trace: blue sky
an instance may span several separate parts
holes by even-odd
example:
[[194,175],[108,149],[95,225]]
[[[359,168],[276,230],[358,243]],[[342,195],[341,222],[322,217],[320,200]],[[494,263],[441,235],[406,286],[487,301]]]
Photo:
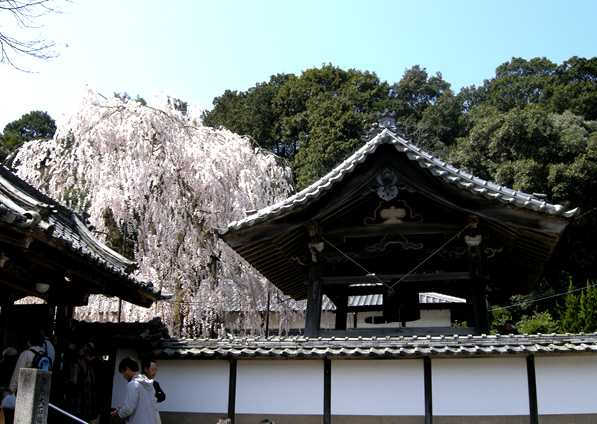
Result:
[[[43,26],[38,32],[56,43],[60,57],[47,62],[17,59],[19,64],[33,69],[36,73],[22,73],[0,63],[0,131],[9,122],[32,110],[44,110],[58,121],[70,102],[87,83],[105,97],[116,92],[149,98],[156,92],[168,91],[185,101],[211,108],[213,99],[227,89],[243,91],[279,73],[299,74],[304,70],[330,63],[341,68],[375,72],[382,81],[398,82],[406,69],[416,65],[426,68],[430,75],[440,72],[456,93],[464,86],[478,85],[495,74],[495,68],[513,57],[545,57],[558,65],[573,56],[595,57],[597,47],[597,1],[507,0],[494,1],[356,0],[267,0],[180,0],[173,2],[149,0],[78,0],[68,3],[56,0],[63,13],[44,17],[38,21]],[[34,38],[38,31],[14,29],[13,36]],[[0,16],[0,30],[6,31],[7,16]]]

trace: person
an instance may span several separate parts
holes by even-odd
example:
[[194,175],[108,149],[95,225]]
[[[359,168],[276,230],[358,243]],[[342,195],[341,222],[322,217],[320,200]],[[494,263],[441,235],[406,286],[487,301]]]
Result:
[[222,417],[224,418],[220,418],[216,424],[231,424],[232,422],[232,420],[231,419],[227,417]]
[[44,340],[42,335],[36,331],[27,338],[27,348],[19,356],[15,365],[9,385],[9,390],[10,394],[14,394],[17,392],[18,388],[19,373],[21,368],[30,368],[36,353],[43,351],[42,345]]
[[[43,351],[42,347],[43,343],[43,336],[37,332],[33,332],[27,339],[26,348],[19,356],[13,370],[8,389],[8,394],[13,395],[17,394],[19,378],[21,368],[30,368],[36,353]],[[12,424],[14,419],[14,409],[6,408],[2,408],[3,410],[6,424]]]
[[98,419],[98,414],[96,388],[96,379],[92,363],[95,358],[95,351],[92,344],[86,343],[79,351],[78,358],[70,365],[69,376],[66,389],[67,408],[70,413],[87,422],[91,422]]
[[[6,398],[5,405],[11,404],[10,399],[5,397],[10,396],[9,386],[13,371],[16,365],[18,357],[18,351],[13,347],[7,347],[3,352],[0,361],[0,406],[2,401]],[[14,408],[3,408],[3,416],[8,417],[3,420],[7,424],[12,423],[12,418],[14,414]],[[6,409],[11,409],[8,411],[4,412]]]
[[8,392],[8,387],[10,383],[10,380],[18,358],[18,351],[13,347],[7,347],[3,352],[0,361],[0,389],[6,389]]
[[268,419],[265,419],[261,421],[260,424],[274,424],[274,422],[273,421]]
[[500,332],[500,333],[505,335],[512,334],[518,334],[518,331],[513,320],[506,320],[504,325]]
[[158,369],[157,364],[155,360],[149,359],[144,359],[142,362],[143,373],[148,379],[152,380],[155,392],[156,406],[156,423],[161,424],[161,419],[159,413],[158,405],[156,404],[163,402],[166,398],[165,392],[162,389],[159,384],[155,379],[156,374]]
[[52,363],[53,367],[55,363],[55,350],[54,346],[50,340],[46,335],[45,337],[45,331],[41,329],[40,328],[39,332],[42,336],[44,341],[42,345],[43,350],[46,352]]
[[145,375],[139,374],[139,369],[137,361],[132,358],[128,357],[121,360],[119,364],[119,371],[127,381],[125,400],[123,406],[116,407],[111,413],[112,417],[117,416],[124,419],[128,424],[150,424],[156,422],[155,391],[152,380],[148,379]]

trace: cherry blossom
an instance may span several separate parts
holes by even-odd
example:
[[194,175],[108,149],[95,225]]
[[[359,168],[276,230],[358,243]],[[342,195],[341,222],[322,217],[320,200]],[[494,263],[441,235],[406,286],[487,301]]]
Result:
[[[213,231],[245,216],[245,211],[259,209],[287,197],[293,190],[290,168],[272,154],[254,146],[249,139],[221,129],[202,126],[202,108],[191,107],[184,113],[178,110],[172,97],[166,94],[157,95],[147,106],[133,100],[114,97],[105,100],[87,87],[73,111],[61,122],[53,140],[27,142],[14,157],[13,166],[18,175],[62,203],[87,216],[99,237],[120,253],[127,254],[138,263],[138,274],[141,279],[153,282],[164,292],[173,296],[146,309],[110,298],[92,296],[88,306],[76,309],[77,319],[101,321],[128,321],[148,320],[160,315],[173,335],[187,337],[223,335],[227,330],[259,334],[264,328],[262,314],[269,294],[277,290],[223,242]],[[294,302],[281,302],[276,311],[289,316],[297,309]],[[274,298],[284,298],[279,292]]]

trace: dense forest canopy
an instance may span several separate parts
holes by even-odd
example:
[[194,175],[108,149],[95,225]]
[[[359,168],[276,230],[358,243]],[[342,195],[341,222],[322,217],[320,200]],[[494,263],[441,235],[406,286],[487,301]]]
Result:
[[[226,308],[220,297],[232,295],[225,284],[237,284],[261,302],[270,289],[211,236],[206,228],[238,219],[239,211],[262,207],[297,189],[302,189],[320,178],[363,144],[362,137],[377,119],[377,111],[392,110],[413,142],[428,152],[479,177],[529,193],[538,193],[551,203],[581,208],[582,213],[572,222],[551,267],[535,293],[524,293],[512,301],[522,306],[507,310],[536,330],[555,328],[548,310],[562,317],[560,329],[574,328],[569,319],[580,299],[593,299],[592,284],[576,300],[574,293],[565,299],[557,294],[580,289],[597,279],[596,212],[597,171],[597,59],[573,57],[559,65],[544,58],[515,58],[498,66],[494,75],[478,87],[470,85],[455,93],[439,72],[431,76],[419,65],[406,70],[398,83],[382,82],[374,72],[338,68],[330,64],[304,71],[301,75],[279,74],[242,92],[228,90],[214,99],[212,111],[199,115],[178,99],[167,99],[152,107],[126,96],[116,96],[103,104],[88,98],[74,116],[47,142],[34,141],[2,147],[12,151],[10,164],[22,176],[72,206],[91,215],[94,224],[105,230],[114,246],[126,246],[150,279],[174,280],[175,304],[170,312],[182,335],[199,322],[203,334],[223,322]],[[255,302],[245,316],[244,330],[262,331]],[[218,284],[205,284],[217,274]],[[531,310],[542,315],[529,319]],[[226,262],[225,270],[214,265]]]

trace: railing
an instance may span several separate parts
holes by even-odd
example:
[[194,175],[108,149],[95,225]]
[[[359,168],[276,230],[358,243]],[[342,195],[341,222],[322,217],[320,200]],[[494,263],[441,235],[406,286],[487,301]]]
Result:
[[73,415],[50,403],[49,402],[48,406],[67,416],[77,422],[81,424],[88,424],[88,423]]

